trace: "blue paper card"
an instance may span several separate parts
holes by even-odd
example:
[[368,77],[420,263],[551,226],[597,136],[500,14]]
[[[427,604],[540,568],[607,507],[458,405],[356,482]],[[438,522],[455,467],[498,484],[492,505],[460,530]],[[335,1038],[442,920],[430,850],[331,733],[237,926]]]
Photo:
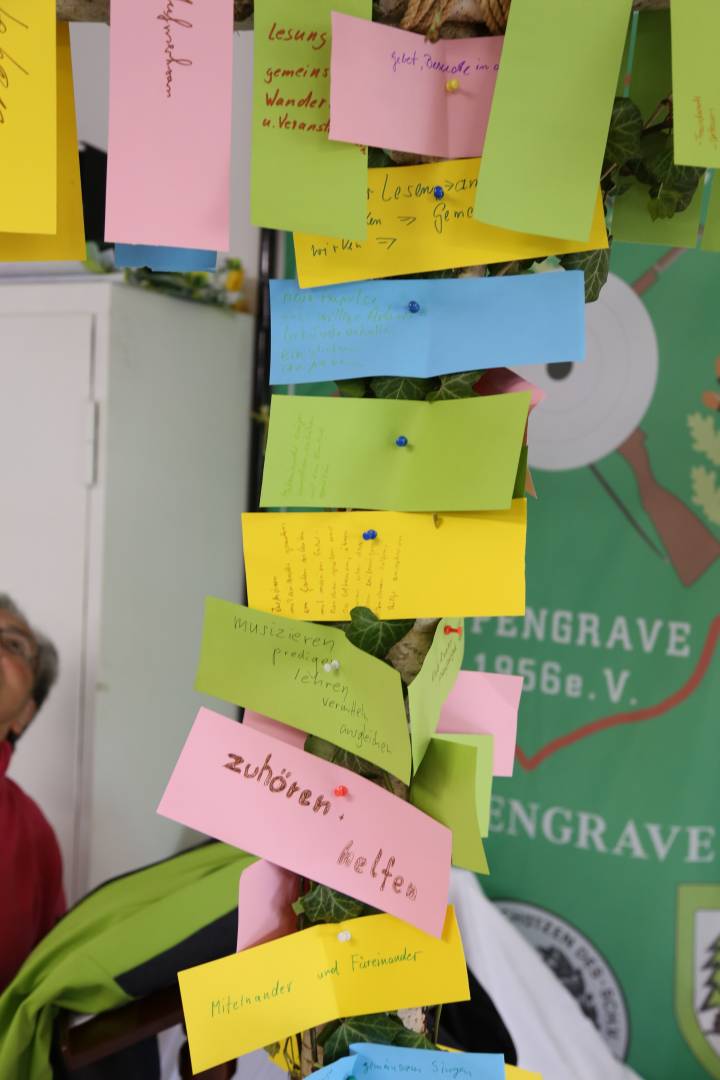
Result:
[[412,1049],[403,1047],[364,1043],[350,1044],[351,1054],[356,1055],[360,1063],[352,1069],[352,1075],[361,1080],[380,1080],[394,1074],[407,1080],[408,1074],[417,1080],[497,1080],[505,1080],[505,1064],[503,1054],[451,1052],[435,1050]]
[[115,243],[115,268],[134,268],[145,267],[153,271],[177,272],[210,271],[216,269],[217,253],[209,250]]
[[270,381],[272,385],[327,381],[379,375],[429,377],[455,372],[529,364],[576,363],[585,358],[584,280],[583,271],[556,271],[503,277],[369,281],[301,290],[295,281],[271,280],[271,362]]

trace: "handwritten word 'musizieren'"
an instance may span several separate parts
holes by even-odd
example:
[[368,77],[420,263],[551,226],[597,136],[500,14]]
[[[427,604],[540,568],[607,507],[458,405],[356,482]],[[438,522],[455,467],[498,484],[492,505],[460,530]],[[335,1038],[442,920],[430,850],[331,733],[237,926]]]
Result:
[[[176,0],[166,0],[165,6],[161,14],[157,15],[157,19],[166,23],[163,29],[165,37],[165,75],[166,97],[170,98],[172,94],[173,72],[173,65],[186,66],[192,66],[192,59],[176,57],[174,53],[174,42],[172,24],[187,29],[192,29],[193,24],[189,21],[172,15]],[[194,0],[177,0],[183,3],[192,4]]]
[[[9,70],[6,65],[11,64],[23,74],[29,77],[29,72],[19,63],[17,59],[0,45],[0,88],[4,91],[10,90],[10,79]],[[29,26],[17,18],[4,8],[0,8],[0,36],[8,33],[8,25],[5,19],[10,20],[25,30],[29,30]],[[9,109],[7,102],[0,95],[0,124],[5,124]]]

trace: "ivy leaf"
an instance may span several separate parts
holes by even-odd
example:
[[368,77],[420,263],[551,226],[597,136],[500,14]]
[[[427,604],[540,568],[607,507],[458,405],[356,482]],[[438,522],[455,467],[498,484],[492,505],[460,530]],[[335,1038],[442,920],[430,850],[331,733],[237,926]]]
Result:
[[345,397],[364,398],[366,394],[367,388],[367,380],[364,378],[356,378],[358,379],[336,380],[336,384],[339,390],[340,396]]
[[334,755],[337,748],[334,744],[317,736],[309,735],[305,742],[304,747],[305,751],[325,760],[332,762],[334,759]]
[[616,98],[613,105],[605,154],[605,163],[623,165],[628,161],[640,156],[640,139],[643,126],[642,114],[639,109],[630,98]]
[[368,1042],[392,1045],[399,1027],[403,1026],[398,1017],[380,1012],[380,1014],[352,1017],[345,1020],[328,1033],[326,1028],[319,1036],[319,1041],[323,1048],[323,1064],[329,1064],[349,1054],[350,1044],[358,1042]]
[[650,198],[647,205],[652,220],[667,219],[684,210],[688,207],[694,196],[694,191],[681,192],[667,188],[663,185],[655,196]]
[[368,147],[368,166],[375,168],[384,168],[393,167],[395,164],[391,158],[387,155],[383,149],[374,147]]
[[367,607],[354,607],[350,612],[351,622],[345,626],[345,634],[352,644],[373,656],[384,659],[391,647],[403,638],[414,625],[414,620],[381,620]]
[[305,914],[311,923],[333,923],[355,918],[363,914],[365,910],[365,904],[323,885],[315,884],[292,905],[296,914]]
[[435,1045],[424,1033],[412,1031],[402,1025],[401,1028],[397,1033],[393,1041],[393,1045],[401,1046],[419,1049],[436,1049]]
[[447,374],[440,377],[441,387],[427,394],[427,401],[432,402],[436,401],[466,398],[474,396],[474,386],[483,375],[483,371],[476,370],[468,372]]
[[377,398],[411,400],[425,400],[427,393],[436,383],[436,379],[424,379],[413,377],[396,377],[382,376],[371,379],[370,384],[372,390]]
[[566,270],[581,269],[584,273],[585,297],[586,303],[596,301],[608,277],[610,248],[577,253],[565,254],[560,257],[560,263]]

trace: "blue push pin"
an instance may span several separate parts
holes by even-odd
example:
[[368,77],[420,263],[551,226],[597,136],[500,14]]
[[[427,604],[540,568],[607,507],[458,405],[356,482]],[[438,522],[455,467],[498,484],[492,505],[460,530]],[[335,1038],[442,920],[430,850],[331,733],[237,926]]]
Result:
[[411,300],[407,305],[409,313],[418,313],[420,310],[420,304],[415,300]]
[[433,191],[434,197],[438,200],[442,199],[445,194],[443,187],[438,185],[434,187]]
[[404,447],[408,445],[408,438],[403,435],[399,435],[395,440],[395,445],[398,447]]
[[362,535],[363,540],[372,540],[377,538],[377,531],[373,529],[369,529],[364,531]]

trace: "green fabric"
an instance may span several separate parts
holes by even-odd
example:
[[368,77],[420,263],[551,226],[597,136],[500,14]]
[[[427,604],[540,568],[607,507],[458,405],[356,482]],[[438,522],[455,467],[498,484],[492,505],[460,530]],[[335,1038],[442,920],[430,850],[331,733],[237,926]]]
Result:
[[222,844],[208,844],[104,885],[79,902],[38,945],[0,998],[0,1077],[9,1080],[51,1080],[49,1057],[54,1021],[60,1007],[83,1013],[97,1013],[126,1004],[130,999],[115,982],[115,978],[165,951],[237,906],[239,873],[254,861],[254,857]]

